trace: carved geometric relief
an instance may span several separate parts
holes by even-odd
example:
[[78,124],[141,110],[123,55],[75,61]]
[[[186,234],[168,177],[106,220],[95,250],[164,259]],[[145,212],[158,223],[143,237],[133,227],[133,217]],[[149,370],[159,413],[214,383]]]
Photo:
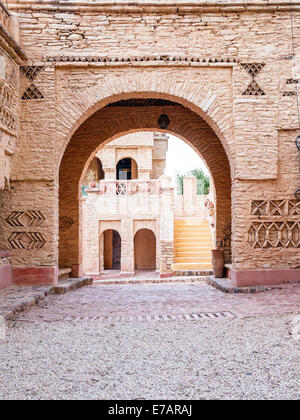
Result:
[[284,93],[283,91],[283,96],[286,97],[290,97],[295,96],[297,95],[296,91],[285,91]]
[[67,216],[62,216],[60,217],[59,218],[59,229],[62,230],[66,230],[70,229],[74,222],[72,218]]
[[44,237],[40,232],[13,232],[8,239],[8,242],[12,249],[37,250],[42,249],[46,242],[46,241]]
[[34,80],[41,71],[44,70],[44,66],[21,66],[20,69],[21,73],[26,76],[29,80]]
[[248,231],[248,241],[249,245],[253,248],[300,248],[300,222],[296,221],[288,221],[284,222],[261,222],[263,223],[256,222],[252,223]]
[[7,224],[13,227],[25,227],[23,226],[32,227],[41,227],[46,219],[42,212],[38,211],[15,211],[10,214],[5,220]]
[[242,94],[242,95],[261,96],[265,95],[265,92],[260,87],[256,81],[255,78],[256,77],[258,73],[260,73],[262,69],[265,65],[264,63],[241,63],[241,66],[248,72],[252,79],[252,80],[246,89]]
[[251,215],[259,216],[289,216],[300,215],[300,201],[294,200],[282,199],[284,200],[257,200],[251,202]]
[[39,99],[43,99],[44,97],[43,95],[35,85],[31,84],[26,90],[22,96],[21,99],[26,100]]
[[265,65],[264,63],[241,63],[241,65],[251,76],[251,77],[255,78],[257,74],[261,72],[261,71]]
[[295,215],[300,215],[300,201],[296,200],[287,200],[287,205],[288,215],[292,216]]
[[268,202],[266,201],[259,200],[257,201],[252,201],[251,204],[251,215],[255,215],[259,216],[268,214],[267,213],[267,210],[266,210]]
[[28,210],[26,211],[16,211],[12,212],[6,217],[5,221],[7,225],[13,228],[13,232],[10,233],[7,239],[8,244],[11,250],[16,250],[39,251],[43,248],[46,243],[46,239],[42,233],[35,230],[31,231],[32,228],[37,229],[42,228],[46,220],[46,218],[42,212],[38,210]]
[[248,86],[246,90],[241,94],[244,95],[261,96],[265,95],[265,93],[259,86],[255,80],[253,80]]
[[[251,215],[257,216],[258,220],[253,221],[247,232],[249,245],[253,248],[300,248],[300,201],[294,200],[284,199],[282,200],[257,200],[251,202]],[[272,216],[272,220],[261,220],[262,216],[264,218]],[[296,216],[295,220],[291,219]]]
[[0,80],[0,123],[6,127],[11,130],[16,130],[17,123],[16,112],[15,110],[17,101],[16,100],[16,96],[12,89],[4,80]]

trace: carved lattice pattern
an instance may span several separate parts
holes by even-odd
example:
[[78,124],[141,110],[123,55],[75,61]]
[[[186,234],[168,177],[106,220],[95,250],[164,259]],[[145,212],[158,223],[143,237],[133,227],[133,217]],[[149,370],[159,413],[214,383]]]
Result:
[[250,84],[249,84],[247,88],[243,93],[243,95],[261,96],[265,95],[265,93],[259,86],[255,80],[252,80]]
[[294,200],[285,199],[281,200],[257,200],[251,202],[251,215],[259,217],[257,219],[266,218],[272,216],[272,220],[259,220],[253,221],[247,232],[249,245],[253,248],[300,248],[300,222],[299,218],[300,212],[300,201]]
[[250,74],[252,78],[255,78],[258,73],[261,72],[261,71],[265,65],[264,63],[242,63],[241,66]]
[[26,90],[22,96],[21,99],[26,100],[39,99],[43,99],[44,97],[43,95],[36,86],[32,84]]
[[248,241],[249,245],[253,248],[300,248],[300,221],[288,221],[284,222],[253,222],[248,231]]
[[21,66],[20,69],[21,73],[26,76],[29,80],[34,80],[40,72],[44,70],[44,67],[42,66]]
[[264,63],[241,63],[241,66],[248,72],[252,79],[252,80],[245,91],[244,90],[243,95],[258,96],[266,95],[265,94],[265,92],[260,87],[256,81],[255,78],[265,65]]
[[251,215],[262,216],[291,216],[300,215],[300,201],[296,200],[289,200],[286,199],[282,200],[259,200],[251,202]]
[[17,122],[15,109],[16,105],[15,95],[13,91],[5,82],[0,80],[0,123],[6,127],[11,130],[16,130]]

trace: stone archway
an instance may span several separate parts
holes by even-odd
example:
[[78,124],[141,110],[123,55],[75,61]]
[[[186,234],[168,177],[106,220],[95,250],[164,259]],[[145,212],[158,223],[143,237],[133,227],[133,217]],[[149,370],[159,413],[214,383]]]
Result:
[[[60,264],[64,266],[72,266],[74,274],[81,274],[82,252],[80,248],[81,238],[80,218],[78,202],[78,186],[86,165],[94,151],[102,144],[107,142],[116,137],[129,132],[140,130],[157,130],[157,121],[162,112],[167,112],[170,119],[170,125],[166,131],[172,133],[188,142],[202,157],[210,171],[215,188],[216,210],[216,236],[215,241],[218,246],[224,241],[224,233],[231,222],[231,174],[229,160],[220,139],[206,121],[189,108],[185,107],[180,103],[164,99],[150,98],[141,99],[133,97],[133,98],[112,103],[99,110],[89,117],[75,132],[67,146],[61,162],[60,173],[60,197],[59,201],[60,207],[60,217],[72,217],[74,224],[71,232],[60,232]],[[225,251],[227,263],[230,260],[230,243]],[[64,247],[64,242],[69,245]]]

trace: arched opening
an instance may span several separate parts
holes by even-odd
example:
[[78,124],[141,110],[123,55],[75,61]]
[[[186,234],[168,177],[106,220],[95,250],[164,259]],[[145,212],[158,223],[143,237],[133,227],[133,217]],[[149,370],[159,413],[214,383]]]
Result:
[[148,229],[141,229],[136,232],[134,239],[134,250],[135,270],[139,271],[144,270],[156,270],[156,237],[152,230]]
[[120,160],[119,161],[116,166],[116,179],[119,180],[128,180],[137,179],[138,177],[138,168],[137,164],[135,160],[130,158],[124,158]]
[[[103,248],[102,252],[103,264],[103,270],[115,270],[120,269],[121,257],[121,237],[117,230],[109,229],[103,232]],[[100,257],[101,260],[101,254]]]
[[[99,146],[127,133],[145,130],[155,132],[158,128],[158,119],[163,112],[168,114],[170,121],[169,127],[161,132],[173,134],[190,144],[201,156],[205,162],[214,184],[215,208],[216,213],[215,222],[215,235],[214,242],[216,246],[224,245],[225,262],[230,262],[231,254],[229,241],[225,242],[231,221],[231,182],[230,165],[227,155],[220,139],[204,119],[196,112],[178,102],[162,99],[157,99],[157,94],[153,99],[137,99],[133,98],[114,102],[98,110],[86,120],[82,124],[73,135],[65,151],[60,168],[60,187],[59,192],[60,216],[71,216],[73,220],[72,230],[60,232],[60,266],[73,266],[73,272],[76,273],[76,267],[80,269],[82,262],[82,233],[80,209],[78,202],[78,186],[86,169]],[[116,124],[108,124],[108,121],[114,121]],[[74,164],[74,156],[76,156],[76,164]]]

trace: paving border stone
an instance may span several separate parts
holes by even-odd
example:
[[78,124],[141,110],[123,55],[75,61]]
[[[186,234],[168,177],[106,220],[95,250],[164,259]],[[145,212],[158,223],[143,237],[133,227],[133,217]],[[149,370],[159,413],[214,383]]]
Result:
[[93,279],[90,277],[84,277],[80,278],[71,278],[61,281],[58,285],[52,286],[12,286],[1,291],[0,292],[0,316],[3,316],[7,320],[12,318],[16,313],[24,311],[36,305],[40,301],[45,299],[47,295],[56,294],[64,294],[68,292],[73,291],[79,288],[93,284]]
[[221,291],[221,292],[234,294],[239,293],[259,293],[269,291],[276,289],[281,289],[283,288],[279,285],[269,286],[262,286],[240,287],[236,287],[232,286],[229,279],[227,278],[214,278],[213,276],[209,276],[205,278],[205,282],[209,285]]

